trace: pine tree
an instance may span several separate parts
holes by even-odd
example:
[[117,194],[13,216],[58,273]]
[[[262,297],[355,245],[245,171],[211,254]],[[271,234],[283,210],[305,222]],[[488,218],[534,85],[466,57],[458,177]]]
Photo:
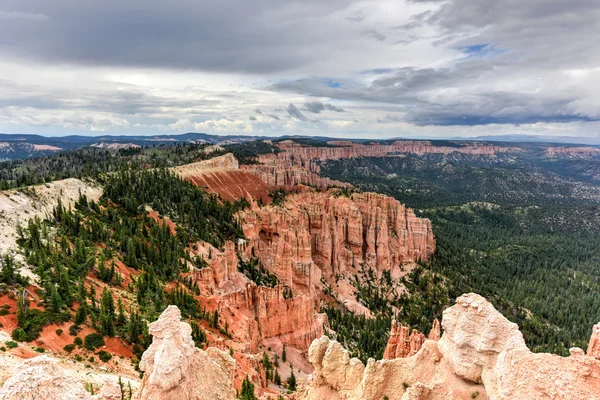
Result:
[[103,335],[108,336],[115,336],[115,327],[114,323],[115,315],[114,303],[111,292],[105,287],[102,293],[101,299],[100,320],[100,330]]
[[296,378],[292,368],[291,373],[287,381],[288,389],[291,391],[296,391],[297,385]]
[[240,390],[239,399],[242,400],[257,400],[257,398],[254,393],[254,385],[249,379],[247,374],[242,383],[241,392]]

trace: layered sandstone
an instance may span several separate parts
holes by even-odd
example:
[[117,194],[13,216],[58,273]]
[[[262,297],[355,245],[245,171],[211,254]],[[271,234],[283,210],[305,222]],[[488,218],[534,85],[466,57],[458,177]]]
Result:
[[[228,240],[221,251],[210,244],[205,242],[196,243],[194,247],[190,252],[192,256],[197,256],[206,261],[207,267],[202,269],[192,268],[186,275],[191,276],[198,285],[203,295],[209,295],[229,293],[242,289],[249,280],[238,271],[239,262],[235,244]],[[242,248],[245,242],[242,240],[236,246]]]
[[264,202],[268,203],[270,199],[268,195],[269,191],[264,182],[256,175],[240,170],[238,160],[230,153],[225,155],[198,162],[176,167],[172,169],[182,177],[203,188],[218,195],[225,200],[232,201],[244,198],[248,200],[255,199],[260,199]]
[[308,169],[287,163],[280,163],[277,160],[269,165],[265,164],[257,164],[242,166],[243,170],[257,176],[270,187],[283,187],[287,188],[302,184],[322,189],[332,187],[352,187],[351,184],[332,179],[325,177],[321,177],[318,173],[312,172]]
[[143,355],[140,364],[140,369],[145,372],[140,391],[140,398],[147,400],[177,400],[181,399],[198,400],[212,399],[219,400],[233,400],[235,396],[235,391],[233,387],[233,374],[235,366],[235,362],[228,353],[211,347],[206,351],[196,348],[191,336],[192,330],[189,324],[181,321],[181,314],[177,306],[169,306],[156,321],[149,325],[149,332],[153,337],[152,343]]
[[257,286],[249,282],[244,289],[224,296],[218,300],[219,313],[223,323],[227,323],[232,334],[238,342],[249,344],[248,351],[255,352],[260,342],[267,339],[276,338],[288,345],[306,351],[313,340],[323,335],[323,327],[326,323],[327,319],[326,315],[317,313],[315,299],[309,296],[296,294],[291,297],[286,296],[286,287],[279,285],[273,288]]
[[257,175],[269,186],[280,186],[287,187],[302,184],[320,188],[334,187],[353,187],[350,184],[320,176],[320,165],[322,161],[362,157],[381,157],[399,155],[405,153],[421,155],[428,154],[447,154],[456,153],[483,156],[494,156],[498,153],[522,151],[517,147],[499,146],[475,143],[457,147],[443,146],[436,146],[427,141],[397,141],[389,145],[381,144],[364,144],[345,141],[330,141],[328,147],[317,147],[305,146],[290,140],[278,142],[278,146],[282,151],[276,154],[271,153],[259,156],[259,164],[243,166],[243,169]]
[[[481,296],[470,293],[458,298],[455,306],[448,308],[443,315],[442,325],[444,332],[439,342],[427,339],[420,350],[413,356],[380,361],[369,360],[366,367],[356,359],[349,359],[348,353],[337,343],[323,337],[313,343],[309,351],[310,360],[315,368],[312,381],[300,398],[305,399],[329,398],[334,399],[378,400],[387,395],[390,399],[419,399],[423,400],[464,399],[472,398],[502,400],[516,399],[557,400],[600,399],[600,361],[578,349],[573,349],[571,357],[564,357],[542,353],[536,354],[529,351],[517,326],[506,319],[488,302]],[[596,327],[589,345],[594,348],[598,334]]]
[[579,146],[581,147],[572,147],[564,146],[562,147],[550,147],[546,149],[545,153],[547,157],[554,158],[560,157],[573,158],[589,158],[600,155],[600,149],[595,147]]
[[286,151],[275,154],[267,154],[260,157],[260,163],[268,165],[294,165],[308,169],[312,172],[318,173],[318,161],[334,160],[347,158],[368,157],[381,157],[404,153],[421,155],[428,154],[446,154],[457,153],[470,155],[493,156],[498,153],[515,152],[521,151],[518,147],[501,146],[475,143],[457,147],[445,146],[436,146],[428,141],[397,141],[389,145],[385,144],[365,144],[355,143],[351,145],[344,143],[340,146],[326,147],[290,146],[283,146],[281,142],[278,146]]
[[321,277],[331,281],[337,275],[355,271],[359,267],[372,268],[380,274],[384,271],[391,271],[394,277],[401,276],[401,264],[429,258],[436,249],[430,221],[416,217],[413,211],[392,198],[374,193],[353,194],[349,197],[338,196],[331,192],[308,192],[288,196],[284,207],[265,207],[244,212],[240,215],[245,236],[248,240],[246,253],[258,256],[269,270],[276,274],[283,283],[295,289],[307,289],[320,284]]
[[425,341],[425,335],[414,329],[410,333],[410,327],[399,324],[393,319],[389,338],[386,348],[384,352],[383,359],[389,360],[397,358],[402,358],[409,357],[417,353],[421,348]]

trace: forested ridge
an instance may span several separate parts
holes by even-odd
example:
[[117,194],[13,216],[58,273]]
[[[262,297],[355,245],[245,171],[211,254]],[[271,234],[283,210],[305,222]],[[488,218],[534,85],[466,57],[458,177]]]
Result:
[[[145,321],[154,321],[169,303],[177,305],[185,317],[192,319],[193,338],[199,346],[205,341],[205,333],[196,320],[205,319],[211,327],[228,336],[228,326],[221,326],[218,313],[210,314],[201,308],[193,296],[199,294],[197,285],[193,285],[181,275],[189,270],[190,265],[200,268],[206,267],[206,260],[190,255],[189,246],[201,239],[221,248],[224,241],[244,237],[233,213],[247,203],[232,203],[220,201],[214,196],[196,187],[165,169],[137,171],[131,170],[99,176],[106,190],[98,203],[81,195],[73,209],[68,209],[60,202],[47,220],[33,219],[19,230],[19,242],[26,260],[40,277],[44,310],[30,308],[27,301],[20,302],[18,317],[19,328],[12,333],[15,340],[30,341],[37,338],[43,326],[55,322],[74,321],[71,334],[76,335],[81,325],[91,325],[103,336],[119,336],[132,344],[138,357],[150,342]],[[93,285],[86,285],[86,278],[93,276],[111,287],[125,289],[133,295],[131,299],[115,301],[112,290],[103,289],[99,301]],[[177,222],[178,229],[175,235],[166,223],[158,222],[148,214],[147,206]],[[126,283],[118,262],[130,270],[130,281]],[[19,276],[11,279],[2,279],[7,283],[19,283]],[[8,255],[4,262],[14,262]]]
[[[423,264],[424,268],[442,277],[449,301],[466,292],[476,292],[488,298],[505,316],[519,325],[530,348],[535,351],[569,355],[568,348],[575,346],[586,348],[592,326],[600,320],[600,196],[592,195],[599,189],[592,179],[581,174],[600,164],[592,160],[582,160],[583,168],[557,173],[557,165],[569,166],[579,161],[557,161],[505,158],[499,157],[492,161],[484,161],[479,158],[432,156],[421,157],[345,159],[324,163],[322,172],[325,176],[353,183],[361,189],[381,192],[392,196],[416,210],[417,215],[431,219],[438,249],[432,260]],[[424,293],[426,297],[440,294]]]
[[170,146],[163,145],[120,149],[116,150],[90,147],[85,147],[41,157],[0,162],[0,190],[22,187],[67,178],[95,178],[100,174],[125,170],[139,170],[153,168],[164,168],[176,166],[210,158],[231,152],[243,163],[251,163],[261,154],[279,151],[276,147],[263,141],[243,143],[224,146],[222,150],[207,152],[208,145],[199,143],[177,144]]

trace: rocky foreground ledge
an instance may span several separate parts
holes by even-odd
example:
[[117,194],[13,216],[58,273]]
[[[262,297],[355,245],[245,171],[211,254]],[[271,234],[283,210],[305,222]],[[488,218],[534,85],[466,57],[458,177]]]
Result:
[[340,344],[325,337],[315,340],[309,349],[309,359],[315,368],[311,381],[299,398],[306,400],[328,399],[335,400],[379,400],[387,397],[391,400],[443,400],[466,399],[517,400],[555,400],[600,399],[600,324],[595,325],[587,356],[582,349],[572,348],[570,358],[544,353],[536,354],[529,350],[517,325],[509,321],[481,296],[471,293],[458,298],[455,306],[448,308],[443,314],[442,327],[444,332],[439,341],[425,340],[420,350],[411,357],[377,361],[370,359],[365,367],[358,359],[350,359],[347,352]]
[[[314,367],[314,372],[308,384],[290,397],[297,400],[441,400],[467,399],[494,400],[583,400],[600,399],[600,324],[595,325],[587,354],[579,348],[572,348],[570,357],[533,353],[527,348],[517,325],[507,320],[482,297],[474,293],[458,297],[456,305],[444,311],[442,323],[443,333],[439,340],[425,340],[419,351],[410,357],[377,361],[370,359],[365,367],[358,359],[351,359],[348,353],[339,343],[324,336],[314,341],[310,347],[309,358]],[[227,352],[212,348],[205,351],[194,346],[189,325],[181,321],[181,314],[177,307],[170,305],[149,328],[154,341],[143,356],[139,367],[146,372],[137,398],[147,400],[217,400],[234,399],[233,376],[235,362]],[[120,400],[119,388],[108,382],[96,396],[88,394],[81,383],[65,374],[58,361],[45,355],[24,362],[0,390],[0,400],[30,399],[41,400]]]

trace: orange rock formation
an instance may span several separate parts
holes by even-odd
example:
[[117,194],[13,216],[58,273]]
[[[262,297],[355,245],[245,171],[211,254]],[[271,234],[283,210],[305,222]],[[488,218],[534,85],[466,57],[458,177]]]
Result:
[[236,341],[248,344],[248,351],[256,352],[260,342],[267,339],[276,338],[288,345],[293,346],[306,352],[311,342],[323,334],[323,327],[326,323],[327,319],[326,315],[317,313],[315,298],[305,295],[295,295],[289,299],[285,297],[285,287],[281,285],[272,288],[257,286],[249,282],[244,289],[223,296],[217,301],[220,315],[223,323],[227,323],[232,334]]
[[269,270],[276,274],[283,283],[295,289],[307,289],[320,284],[321,276],[327,280],[337,275],[355,271],[361,265],[376,270],[380,275],[382,271],[391,271],[393,276],[401,276],[400,264],[430,258],[435,248],[430,220],[416,217],[413,211],[392,198],[374,193],[363,193],[337,197],[330,192],[307,192],[289,196],[284,207],[265,207],[244,212],[241,216],[244,233],[248,240],[246,253],[258,256]]
[[174,171],[184,178],[199,186],[219,195],[222,198],[229,201],[245,198],[248,200],[255,199],[260,199],[266,203],[270,202],[268,186],[256,175],[240,170],[238,160],[230,153],[223,156],[217,157],[207,160],[181,166],[174,168]]
[[383,358],[389,360],[397,358],[402,358],[409,357],[417,353],[421,348],[425,340],[425,335],[414,328],[410,334],[410,327],[399,324],[394,320],[393,320],[389,339],[384,353]]

